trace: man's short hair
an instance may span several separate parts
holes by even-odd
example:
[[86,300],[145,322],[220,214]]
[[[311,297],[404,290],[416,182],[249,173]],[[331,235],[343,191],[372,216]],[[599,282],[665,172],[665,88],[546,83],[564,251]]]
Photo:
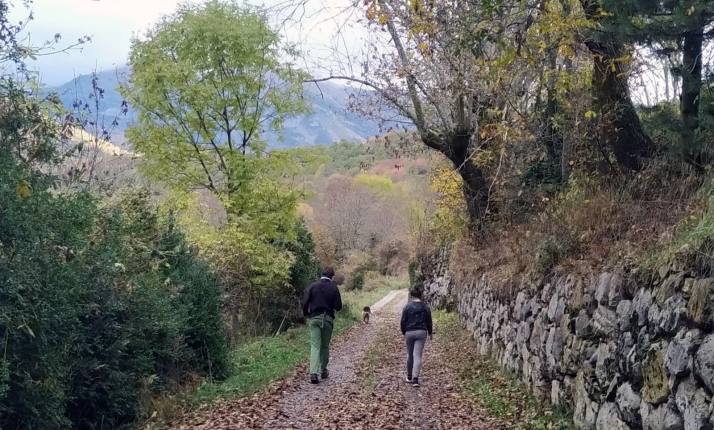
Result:
[[334,277],[334,271],[331,267],[327,267],[323,269],[322,268],[321,274],[320,272],[321,277],[325,277],[331,279]]
[[420,289],[416,288],[415,288],[410,291],[410,295],[414,298],[416,298],[420,300],[422,299],[422,292]]

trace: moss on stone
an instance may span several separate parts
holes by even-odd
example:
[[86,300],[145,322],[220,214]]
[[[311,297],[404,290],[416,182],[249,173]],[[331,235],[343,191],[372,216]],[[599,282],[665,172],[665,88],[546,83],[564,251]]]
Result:
[[642,389],[642,398],[646,401],[652,404],[659,404],[665,402],[669,396],[669,392],[668,379],[664,367],[664,356],[663,351],[667,348],[660,344],[657,344],[652,347],[644,361],[643,368],[644,385]]

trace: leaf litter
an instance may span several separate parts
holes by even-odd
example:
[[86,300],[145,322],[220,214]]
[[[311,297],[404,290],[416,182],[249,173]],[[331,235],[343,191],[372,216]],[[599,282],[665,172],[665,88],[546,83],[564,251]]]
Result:
[[502,427],[476,407],[474,402],[462,396],[439,350],[439,339],[427,343],[419,389],[405,383],[405,351],[403,338],[399,329],[399,313],[406,302],[404,298],[392,306],[375,313],[371,324],[358,324],[338,339],[331,352],[330,378],[317,385],[308,383],[307,363],[300,366],[288,377],[274,382],[267,390],[252,397],[218,402],[183,416],[170,427],[177,430],[193,429],[206,430],[245,429],[297,429],[301,430],[336,429],[364,430],[449,429],[497,430]]

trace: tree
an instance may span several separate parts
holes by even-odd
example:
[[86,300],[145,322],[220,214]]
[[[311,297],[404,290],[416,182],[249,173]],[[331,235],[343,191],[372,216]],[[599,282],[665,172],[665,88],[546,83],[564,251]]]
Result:
[[[518,1],[477,2],[458,0],[439,0],[435,1],[369,0],[364,3],[372,39],[364,54],[361,77],[334,75],[325,79],[347,79],[373,88],[382,100],[390,104],[415,125],[417,136],[415,141],[444,155],[462,180],[462,190],[472,228],[483,228],[485,220],[497,211],[490,198],[503,180],[500,168],[510,146],[526,142],[536,133],[534,123],[552,124],[557,113],[553,102],[539,103],[546,88],[540,83],[543,78],[551,81],[549,99],[554,102],[559,96],[558,62],[543,60],[545,49],[557,54],[561,49],[574,56],[573,39],[581,20],[578,16],[563,20],[562,7],[549,6],[559,1],[522,2]],[[552,147],[557,133],[552,127],[550,137],[539,141]],[[557,151],[551,147],[551,155],[556,156]]]
[[226,225],[209,225],[196,205],[182,217],[191,239],[199,243],[201,252],[210,257],[226,286],[233,338],[237,339],[239,328],[247,326],[238,313],[244,308],[254,313],[269,288],[281,288],[288,284],[293,257],[287,250],[275,246],[275,241],[286,235],[289,241],[295,235],[296,205],[304,191],[286,180],[305,160],[294,160],[301,155],[283,151],[266,152],[266,144],[260,137],[268,129],[279,131],[286,119],[307,111],[308,107],[302,95],[302,81],[308,76],[282,60],[284,56],[290,57],[295,52],[281,49],[279,36],[268,26],[266,18],[260,11],[238,5],[233,1],[212,0],[202,5],[182,4],[174,15],[164,17],[141,39],[133,40],[129,62],[133,73],[121,92],[138,112],[138,123],[127,131],[132,146],[144,157],[144,171],[151,177],[165,182],[180,194],[197,190],[208,192],[218,199],[227,216]]
[[700,173],[704,171],[704,164],[701,145],[703,140],[697,131],[700,125],[700,104],[703,81],[704,46],[714,35],[711,26],[714,22],[714,3],[704,0],[679,0],[664,2],[654,2],[643,0],[602,0],[602,7],[607,12],[601,13],[604,29],[610,37],[622,43],[638,44],[652,48],[653,52],[674,64],[673,70],[682,80],[682,89],[680,101],[680,114],[681,118],[680,131],[681,138],[680,149],[684,161],[692,166]]
[[630,96],[628,80],[631,55],[628,45],[612,38],[607,32],[592,31],[609,15],[603,9],[598,0],[579,0],[585,15],[590,22],[590,34],[585,39],[585,45],[592,54],[594,67],[592,80],[593,98],[599,114],[601,138],[606,147],[611,148],[620,166],[629,170],[640,170],[644,167],[643,160],[651,157],[655,152],[654,143],[644,131]]
[[146,158],[145,172],[180,188],[204,188],[219,197],[231,215],[241,216],[249,203],[241,197],[264,170],[261,166],[272,161],[264,153],[266,146],[260,135],[267,129],[280,130],[285,120],[297,114],[307,112],[308,107],[302,95],[302,81],[307,77],[304,73],[281,61],[281,55],[293,56],[294,52],[280,49],[278,35],[269,28],[265,17],[255,10],[238,6],[236,2],[215,0],[202,5],[182,4],[174,15],[164,17],[141,39],[133,40],[129,61],[133,71],[128,83],[121,91],[139,113],[138,123],[126,132],[134,148]]
[[[485,106],[492,93],[483,80],[478,78],[479,68],[472,56],[458,45],[458,34],[463,34],[461,30],[474,24],[473,20],[459,19],[464,16],[448,2],[432,2],[428,19],[419,13],[421,2],[411,2],[411,7],[404,2],[391,0],[367,1],[367,17],[371,23],[375,40],[366,53],[362,77],[334,76],[326,79],[348,79],[368,86],[376,90],[381,98],[389,103],[414,124],[420,142],[445,156],[463,179],[463,191],[469,214],[474,226],[480,225],[487,213],[491,184],[482,167],[474,163],[473,156],[489,144],[481,138],[478,116],[485,114]],[[476,94],[483,94],[483,99],[477,100]]]

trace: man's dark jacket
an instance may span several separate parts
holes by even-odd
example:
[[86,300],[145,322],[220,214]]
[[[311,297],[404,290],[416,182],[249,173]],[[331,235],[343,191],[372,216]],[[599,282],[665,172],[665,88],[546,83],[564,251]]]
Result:
[[323,278],[318,281],[310,285],[306,292],[302,301],[302,308],[304,316],[311,318],[325,314],[333,318],[335,317],[335,312],[342,310],[342,304],[341,297],[338,287],[329,279]]
[[401,321],[401,330],[404,335],[407,331],[426,330],[430,336],[432,333],[432,318],[430,309],[424,302],[410,302],[403,310]]

